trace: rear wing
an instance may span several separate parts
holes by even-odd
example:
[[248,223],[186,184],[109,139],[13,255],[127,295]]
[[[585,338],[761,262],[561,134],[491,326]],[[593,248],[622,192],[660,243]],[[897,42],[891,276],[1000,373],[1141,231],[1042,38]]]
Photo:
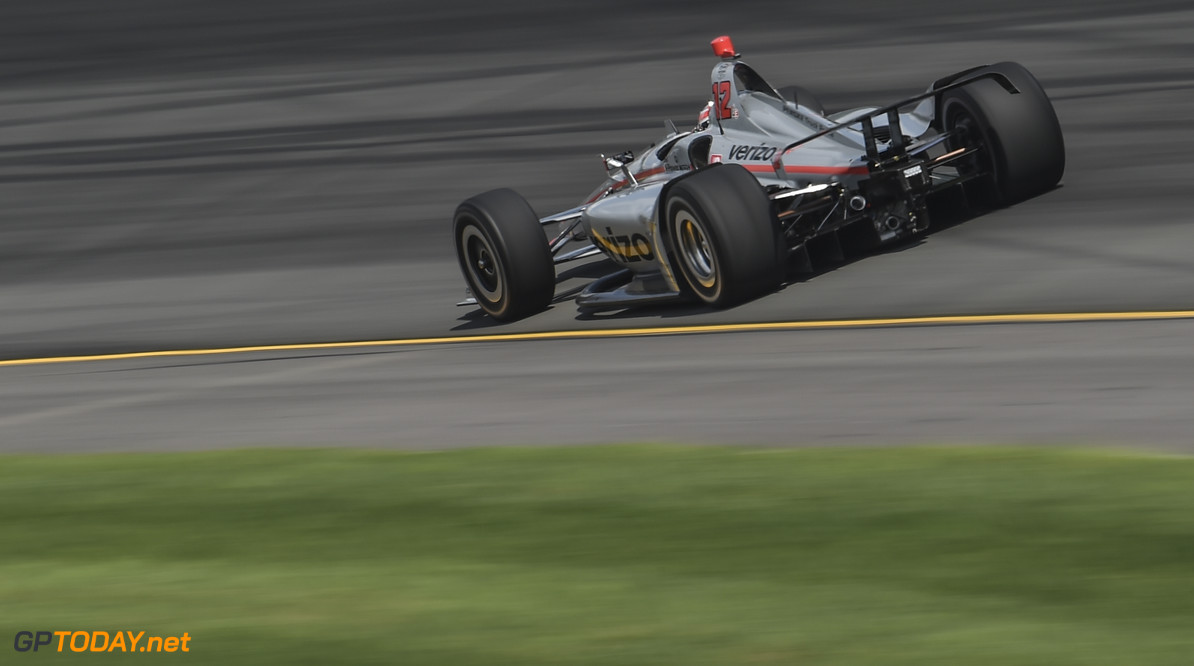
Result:
[[[941,93],[968,85],[978,80],[993,79],[1010,94],[1021,93],[1006,75],[996,72],[988,72],[973,76],[965,76],[979,68],[974,68],[938,81],[926,92],[873,111],[861,117],[855,117],[817,132],[787,145],[776,153],[771,164],[781,178],[784,173],[782,161],[787,152],[818,139],[845,129],[861,126],[867,158],[874,164],[880,163],[882,157],[891,160],[904,157],[909,147],[905,140],[900,124],[899,109],[936,97],[936,107],[940,109]],[[874,119],[886,115],[890,136],[890,146],[881,157],[874,132]]]

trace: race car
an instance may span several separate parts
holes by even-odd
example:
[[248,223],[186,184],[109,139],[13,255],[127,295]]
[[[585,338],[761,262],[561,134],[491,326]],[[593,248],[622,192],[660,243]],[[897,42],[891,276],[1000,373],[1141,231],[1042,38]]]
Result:
[[798,86],[776,90],[739,57],[727,35],[711,41],[718,63],[713,67],[711,96],[692,130],[678,131],[673,124],[667,136],[637,156],[629,152],[602,158],[607,178],[580,206],[541,218],[521,196],[507,188],[469,197],[456,209],[453,226],[457,256],[470,294],[460,305],[476,305],[497,321],[513,321],[547,309],[555,297],[558,265],[604,255],[614,266],[574,296],[580,310],[604,310],[688,300],[723,309],[777,289],[792,269],[810,266],[810,249],[872,248],[923,234],[929,227],[937,195],[949,189],[959,195],[948,199],[978,209],[1014,204],[1057,186],[1065,168],[1064,141],[1056,113],[1036,77],[1013,61],[971,68],[934,81],[925,92],[883,107],[864,107],[828,114],[812,94]]

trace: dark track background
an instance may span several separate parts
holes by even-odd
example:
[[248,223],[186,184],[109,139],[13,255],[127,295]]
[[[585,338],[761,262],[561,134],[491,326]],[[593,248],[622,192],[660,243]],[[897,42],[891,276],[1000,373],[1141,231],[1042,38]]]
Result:
[[[447,229],[455,203],[473,193],[496,186],[516,187],[543,213],[573,205],[601,180],[598,152],[641,147],[661,135],[663,118],[690,123],[705,100],[712,35],[730,33],[749,61],[778,84],[797,81],[819,92],[832,108],[887,100],[922,89],[932,78],[977,63],[1016,58],[1037,73],[1054,99],[1066,133],[1070,160],[1063,188],[1021,205],[934,235],[920,246],[860,261],[729,312],[652,311],[614,320],[615,325],[950,313],[1188,307],[1194,304],[1194,224],[1190,224],[1189,156],[1194,150],[1194,12],[1181,2],[1085,3],[1080,10],[1004,1],[985,8],[939,2],[907,3],[896,13],[885,3],[604,2],[597,4],[487,3],[119,1],[5,2],[0,27],[0,202],[0,357],[193,346],[382,338],[437,334],[484,325],[453,306],[463,293]],[[506,330],[590,327],[569,302]]]
[[[161,1],[13,0],[0,13],[0,358],[172,348],[394,338],[459,333],[742,321],[981,313],[1194,308],[1190,174],[1194,149],[1194,11],[1187,2],[1087,3],[1074,7],[1035,2],[910,3],[626,2],[578,3]],[[661,135],[664,117],[690,124],[706,98],[713,35],[730,33],[747,60],[777,85],[797,82],[816,91],[831,108],[888,101],[923,89],[933,78],[979,63],[1016,59],[1036,73],[1055,102],[1066,136],[1069,163],[1062,187],[1037,199],[946,229],[911,247],[863,259],[726,312],[670,308],[585,320],[569,301],[513,326],[493,327],[453,304],[464,294],[447,231],[453,208],[472,192],[514,186],[543,214],[574,205],[602,178],[596,153],[640,148]],[[504,363],[531,362],[535,351],[508,351]],[[1190,424],[1171,419],[1170,434]]]

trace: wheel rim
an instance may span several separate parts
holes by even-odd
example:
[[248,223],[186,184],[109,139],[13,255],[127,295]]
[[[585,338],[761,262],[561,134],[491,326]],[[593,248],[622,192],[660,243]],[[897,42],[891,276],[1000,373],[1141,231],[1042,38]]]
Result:
[[987,148],[977,122],[967,109],[960,106],[951,115],[950,127],[953,132],[960,134],[960,140],[951,142],[956,148],[977,148],[979,152],[960,162],[959,172],[970,173],[988,168],[985,152]]
[[461,233],[461,240],[464,253],[464,263],[469,277],[469,281],[476,295],[492,303],[498,302],[504,295],[504,283],[501,266],[498,255],[489,239],[483,232],[473,225],[467,225]]
[[717,281],[717,271],[716,258],[707,234],[704,229],[688,210],[678,210],[675,217],[674,226],[680,258],[686,269],[686,273],[702,287],[708,289],[715,288]]

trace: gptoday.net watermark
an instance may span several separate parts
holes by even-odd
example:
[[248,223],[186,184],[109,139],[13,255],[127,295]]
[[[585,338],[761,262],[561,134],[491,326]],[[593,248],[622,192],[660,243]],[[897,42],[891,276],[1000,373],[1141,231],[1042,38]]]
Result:
[[14,640],[14,649],[18,652],[36,652],[45,647],[46,651],[67,652],[190,652],[189,643],[191,639],[188,632],[180,636],[154,636],[146,637],[144,631],[136,632],[124,630],[111,632],[103,631],[17,631]]

